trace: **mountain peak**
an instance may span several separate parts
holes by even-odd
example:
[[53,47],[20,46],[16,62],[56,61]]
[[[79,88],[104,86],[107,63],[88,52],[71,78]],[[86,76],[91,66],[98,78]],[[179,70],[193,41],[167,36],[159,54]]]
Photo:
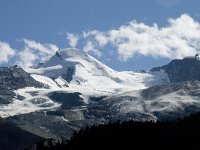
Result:
[[72,57],[88,57],[88,55],[83,51],[79,49],[73,48],[67,48],[65,49],[58,49],[60,50],[56,52],[56,56],[61,57],[65,59]]
[[43,63],[41,63],[34,69],[28,69],[26,70],[30,73],[34,73],[44,75],[54,79],[58,78],[59,76],[66,80],[68,82],[78,83],[78,84],[90,81],[89,77],[90,78],[97,76],[98,79],[100,75],[101,76],[105,76],[109,78],[113,78],[113,73],[115,73],[115,71],[103,64],[93,57],[89,55],[83,51],[79,49],[73,48],[67,48],[65,49],[59,49],[50,59]]
[[55,55],[58,57],[62,58],[62,57],[59,51],[57,51]]
[[200,60],[200,54],[196,54],[195,57],[197,60]]

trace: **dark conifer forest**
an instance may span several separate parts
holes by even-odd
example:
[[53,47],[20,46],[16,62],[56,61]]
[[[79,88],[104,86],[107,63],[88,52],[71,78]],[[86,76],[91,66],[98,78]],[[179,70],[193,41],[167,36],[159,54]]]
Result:
[[56,150],[79,149],[77,148],[86,149],[131,149],[135,150],[146,149],[151,149],[170,150],[174,149],[176,150],[189,149],[191,150],[200,149],[200,113],[198,113],[182,119],[178,119],[174,121],[156,122],[142,122],[134,121],[122,122],[118,122],[101,125],[89,127],[79,130],[79,132],[75,133],[73,137],[68,141],[64,141],[60,143],[55,144],[51,143],[52,139],[48,141],[49,145],[45,147],[43,142],[38,144],[37,145],[37,149],[42,150]]

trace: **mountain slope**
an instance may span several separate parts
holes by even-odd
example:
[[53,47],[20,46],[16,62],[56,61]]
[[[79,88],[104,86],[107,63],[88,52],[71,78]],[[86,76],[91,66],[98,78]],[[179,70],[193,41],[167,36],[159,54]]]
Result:
[[[199,61],[195,58],[186,58],[182,60],[175,60],[168,64],[162,67],[154,68],[149,72],[134,72],[128,71],[118,72],[113,70],[100,62],[91,56],[80,50],[76,49],[64,49],[60,50],[46,62],[38,64],[38,66],[34,68],[25,68],[30,73],[32,78],[46,86],[37,88],[32,87],[28,87],[11,91],[19,97],[14,97],[14,102],[0,107],[1,116],[4,117],[33,112],[36,111],[47,111],[51,110],[66,111],[78,111],[82,119],[84,119],[85,115],[90,118],[92,115],[95,119],[101,117],[105,119],[134,119],[155,120],[163,118],[171,117],[170,114],[174,117],[182,114],[185,115],[191,112],[196,112],[199,108],[198,94],[200,89],[199,82],[193,80],[198,79],[199,67]],[[194,75],[185,76],[186,72],[182,72],[187,69],[191,75],[194,71]],[[69,120],[70,116],[66,116],[64,111],[64,119]],[[87,114],[83,114],[82,110],[87,110]],[[97,101],[96,101],[99,97],[101,98]],[[104,99],[100,97],[106,97]],[[53,94],[57,96],[52,96]]]
[[71,81],[80,83],[81,82],[86,82],[91,75],[96,76],[106,76],[112,79],[114,78],[113,76],[115,75],[115,71],[100,62],[84,52],[80,50],[76,49],[63,49],[61,50],[60,50],[53,56],[47,61],[42,64],[40,64],[35,68],[40,70],[42,74],[51,78],[55,78],[59,76],[63,77],[66,81],[71,82]]
[[23,113],[28,113],[33,111],[49,109],[51,108],[52,109],[60,106],[59,104],[55,103],[52,101],[46,96],[41,92],[38,97],[38,90],[42,91],[46,90],[46,86],[42,83],[37,81],[21,68],[17,66],[13,66],[15,67],[4,67],[0,68],[0,116],[2,117],[6,117]]
[[[60,82],[56,81],[61,78],[63,82],[69,85],[69,89],[79,92],[87,94],[98,94],[105,95],[117,93],[122,93],[127,91],[139,89],[143,89],[150,86],[164,83],[168,81],[168,77],[163,73],[152,74],[148,73],[133,72],[129,71],[125,72],[118,72],[113,70],[100,62],[91,56],[80,50],[76,49],[61,49],[53,56],[47,61],[41,64],[34,68],[26,68],[26,71],[32,74],[32,77],[41,82],[42,82],[40,75],[45,76],[50,78],[60,87]],[[53,84],[52,80],[49,84]],[[48,84],[46,81],[45,84]],[[57,88],[57,86],[54,87]]]
[[29,147],[29,146],[41,141],[45,139],[44,138],[33,134],[22,129],[16,126],[17,125],[8,124],[1,122],[0,123],[0,150],[19,150],[23,148]]
[[1,106],[0,106],[0,110],[1,112],[1,108],[2,105],[6,105],[12,103],[14,98],[16,98],[20,100],[22,100],[25,98],[21,96],[16,94],[14,91],[15,90],[27,87],[43,88],[43,84],[35,80],[26,72],[21,68],[17,66],[13,66],[15,67],[1,67],[0,70],[0,102]]
[[[184,114],[184,110],[192,107],[194,112],[199,109],[198,95],[198,82],[193,82],[194,79],[198,79],[199,67],[199,61],[195,58],[186,58],[182,60],[174,60],[170,63],[162,67],[154,68],[149,72],[134,72],[128,71],[118,72],[113,70],[100,62],[91,56],[80,50],[76,49],[63,49],[60,50],[46,62],[38,64],[38,66],[34,68],[25,68],[31,75],[31,77],[45,86],[37,88],[29,87],[18,89],[12,92],[19,97],[15,97],[14,102],[0,107],[1,115],[3,117],[43,110],[53,110],[57,109],[74,111],[84,109],[88,110],[90,115],[94,115],[90,112],[96,113],[106,111],[109,117],[110,110],[114,119],[136,119],[153,120],[162,118],[162,114],[166,114],[164,117],[170,117],[168,114],[173,112],[175,117],[178,110],[178,114]],[[102,97],[106,97],[101,101],[95,101],[90,98],[93,97]],[[194,75],[186,76],[184,70],[187,70],[191,75],[194,71]],[[101,113],[94,117],[104,117]],[[73,97],[77,97],[77,101],[73,101]],[[53,92],[56,97],[52,97]],[[189,81],[182,83],[180,81]],[[197,93],[197,95],[192,94],[190,93]],[[172,83],[168,83],[170,79]],[[17,108],[21,105],[21,109]],[[66,97],[64,99],[60,97]],[[19,99],[21,96],[22,100]]]
[[[28,131],[37,133],[41,130],[50,137],[59,139],[61,137],[70,138],[74,132],[87,125],[102,124],[112,121],[121,120],[141,120],[145,121],[150,120],[158,120],[173,119],[187,115],[195,112],[200,111],[200,84],[198,80],[199,62],[193,58],[188,58],[178,61],[174,60],[168,65],[154,69],[149,72],[140,72],[128,71],[118,72],[113,70],[100,62],[91,56],[78,49],[63,49],[58,51],[55,55],[45,62],[33,68],[25,68],[28,73],[20,69],[22,73],[18,73],[18,69],[12,73],[12,67],[8,73],[4,70],[0,76],[0,80],[2,78],[1,90],[4,95],[0,97],[0,116],[4,118],[8,121],[14,124],[22,124],[24,129]],[[191,75],[187,77],[183,71],[188,70]],[[36,132],[31,130],[36,128]],[[178,80],[180,75],[181,80]]]
[[200,80],[200,60],[195,57],[188,57],[181,60],[178,59],[174,60],[173,60],[168,64],[164,66],[160,67],[153,68],[151,71],[159,71],[163,69],[168,75],[171,82],[181,82],[195,80]]
[[186,81],[188,82],[176,83],[172,83],[163,85],[159,85],[148,88],[143,90],[137,91],[133,91],[117,95],[107,97],[97,104],[106,110],[111,115],[113,119],[117,118],[121,120],[133,119],[140,120],[157,120],[174,119],[178,117],[182,117],[200,111],[200,81]]
[[1,67],[0,70],[0,89],[9,89],[14,90],[18,89],[32,86],[33,87],[41,87],[44,85],[36,81],[26,72],[21,68],[17,66],[13,66],[15,67]]

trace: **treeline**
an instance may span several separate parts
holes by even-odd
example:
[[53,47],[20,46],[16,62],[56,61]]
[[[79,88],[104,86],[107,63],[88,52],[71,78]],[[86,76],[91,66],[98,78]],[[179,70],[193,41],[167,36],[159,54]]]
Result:
[[[194,150],[196,149],[200,150],[200,113],[198,113],[182,119],[178,119],[174,121],[156,122],[140,122],[136,121],[120,122],[110,123],[108,124],[89,127],[79,130],[80,131],[74,134],[70,141],[63,141],[61,144],[57,143],[47,149],[53,150],[57,150],[78,149],[78,148],[85,149],[119,149],[119,148],[136,150],[141,149],[153,149],[168,150],[177,149],[175,150],[190,149]],[[45,147],[41,145],[37,149],[45,150]]]

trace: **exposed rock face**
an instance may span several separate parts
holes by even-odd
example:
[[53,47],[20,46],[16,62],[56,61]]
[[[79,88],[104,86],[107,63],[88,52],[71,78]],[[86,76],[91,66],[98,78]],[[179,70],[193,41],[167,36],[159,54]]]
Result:
[[[15,67],[0,67],[0,100],[0,104],[7,104],[13,101],[11,100],[16,96],[14,92],[12,91],[14,90],[27,87],[40,87],[44,86],[40,83],[36,81],[27,73],[21,68],[17,66],[13,66]],[[23,99],[23,97],[16,97],[19,99]]]
[[64,109],[69,109],[77,107],[81,107],[86,105],[81,97],[80,98],[81,93],[76,93],[78,92],[73,93],[61,92],[54,92],[49,94],[51,99],[55,101],[61,102],[62,104],[61,108]]
[[40,87],[44,86],[40,83],[36,81],[26,72],[21,68],[17,66],[13,66],[15,67],[1,67],[0,70],[0,89],[10,89],[14,90],[27,87]]
[[177,60],[173,60],[168,64],[161,67],[157,67],[152,69],[151,71],[160,71],[161,69],[165,70],[165,71],[168,75],[171,83],[172,82],[181,82],[195,80],[200,80],[200,61],[195,57],[189,57],[181,60],[175,59]]
[[7,89],[4,89],[0,90],[0,104],[8,104],[12,102],[14,97],[15,97],[15,93],[12,91]]
[[64,73],[62,77],[69,83],[73,78],[73,76],[75,72],[75,67],[70,67],[66,69],[68,70],[67,71],[65,75]]

